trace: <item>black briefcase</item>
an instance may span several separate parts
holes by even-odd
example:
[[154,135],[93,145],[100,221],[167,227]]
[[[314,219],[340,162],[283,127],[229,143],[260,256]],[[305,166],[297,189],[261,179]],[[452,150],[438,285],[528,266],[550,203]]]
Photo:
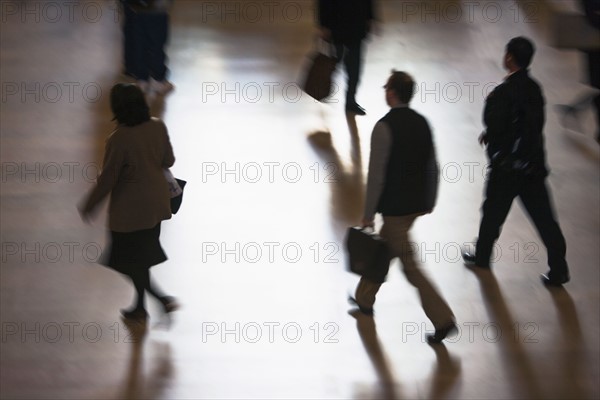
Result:
[[352,227],[347,230],[346,244],[348,267],[350,271],[377,283],[384,283],[389,269],[390,258],[390,251],[385,241],[377,234],[368,232],[359,227]]
[[[312,56],[305,74],[301,88],[309,95],[315,99],[321,101],[329,96],[330,96],[332,88],[332,76],[336,68],[337,60],[334,56],[326,54],[322,51],[317,50]],[[333,52],[331,43],[325,43],[330,49],[329,53]]]

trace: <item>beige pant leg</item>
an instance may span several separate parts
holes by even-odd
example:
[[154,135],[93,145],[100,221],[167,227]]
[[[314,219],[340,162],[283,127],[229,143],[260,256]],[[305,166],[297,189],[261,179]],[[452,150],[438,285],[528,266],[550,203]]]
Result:
[[379,290],[381,283],[376,283],[363,277],[360,280],[355,293],[355,299],[359,306],[365,308],[373,308],[376,299],[376,295]]
[[409,231],[414,222],[419,215],[414,213],[413,215],[394,217],[384,217],[384,225],[381,232],[381,236],[388,242],[393,257],[399,257],[402,264],[402,269],[409,283],[417,289],[424,312],[431,321],[436,329],[446,326],[449,323],[454,321],[454,316],[450,308],[424,273],[419,267],[415,257],[416,244],[410,241]]

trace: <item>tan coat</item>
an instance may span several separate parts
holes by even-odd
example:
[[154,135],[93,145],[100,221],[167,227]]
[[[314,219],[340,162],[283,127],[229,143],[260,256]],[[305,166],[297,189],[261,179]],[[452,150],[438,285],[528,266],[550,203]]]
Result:
[[171,218],[170,199],[168,185],[163,173],[163,169],[171,167],[175,160],[165,124],[156,117],[135,127],[119,126],[107,139],[102,171],[95,186],[85,200],[82,211],[86,214],[91,213],[110,192],[109,215],[109,229],[118,232],[129,232],[151,228],[163,220]]

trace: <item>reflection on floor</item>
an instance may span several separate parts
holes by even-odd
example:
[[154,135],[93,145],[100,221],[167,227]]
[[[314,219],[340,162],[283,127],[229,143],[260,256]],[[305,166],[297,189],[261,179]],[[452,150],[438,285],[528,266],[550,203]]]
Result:
[[[365,67],[358,100],[369,112],[365,117],[346,116],[343,109],[344,74],[336,75],[337,91],[327,104],[315,103],[296,88],[315,34],[313,1],[250,2],[177,0],[173,9],[169,61],[175,91],[168,96],[151,98],[153,114],[166,120],[177,158],[173,173],[189,182],[180,214],[163,224],[161,240],[170,260],[152,270],[157,282],[184,304],[170,328],[160,320],[159,306],[152,304],[149,327],[127,326],[118,318],[118,309],[128,305],[133,295],[128,281],[95,263],[105,243],[104,213],[91,225],[83,225],[74,207],[95,177],[112,124],[107,94],[112,84],[122,79],[120,21],[113,2],[2,2],[1,47],[1,219],[2,223],[0,397],[95,399],[140,398],[350,398],[421,399],[600,398],[599,255],[599,151],[592,135],[597,126],[591,111],[579,120],[580,133],[563,126],[552,105],[567,102],[590,90],[585,84],[584,58],[578,51],[553,48],[548,39],[553,6],[575,9],[577,2],[542,2],[380,1],[382,20],[379,34],[368,41]],[[372,126],[387,111],[381,87],[393,67],[413,73],[419,84],[412,106],[430,120],[442,169],[439,203],[434,213],[419,220],[413,230],[423,269],[455,312],[461,332],[442,346],[428,346],[423,338],[432,328],[420,307],[417,293],[395,264],[377,299],[375,319],[351,312],[346,300],[359,279],[345,271],[344,230],[360,221]],[[521,34],[533,38],[538,48],[531,71],[544,88],[547,104],[546,143],[554,202],[567,241],[572,280],[564,289],[546,289],[537,277],[547,269],[544,246],[516,201],[497,245],[493,271],[468,270],[460,261],[459,248],[470,244],[477,233],[486,159],[477,142],[484,96],[504,75],[500,62],[506,40]]]

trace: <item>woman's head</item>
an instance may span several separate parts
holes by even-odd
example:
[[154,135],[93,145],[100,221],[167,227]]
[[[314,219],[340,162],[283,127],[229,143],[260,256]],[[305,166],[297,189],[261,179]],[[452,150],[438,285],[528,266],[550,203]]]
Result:
[[149,108],[145,100],[144,94],[138,86],[134,84],[118,83],[112,87],[110,95],[110,103],[114,118],[120,124],[128,126],[134,126],[150,120]]

